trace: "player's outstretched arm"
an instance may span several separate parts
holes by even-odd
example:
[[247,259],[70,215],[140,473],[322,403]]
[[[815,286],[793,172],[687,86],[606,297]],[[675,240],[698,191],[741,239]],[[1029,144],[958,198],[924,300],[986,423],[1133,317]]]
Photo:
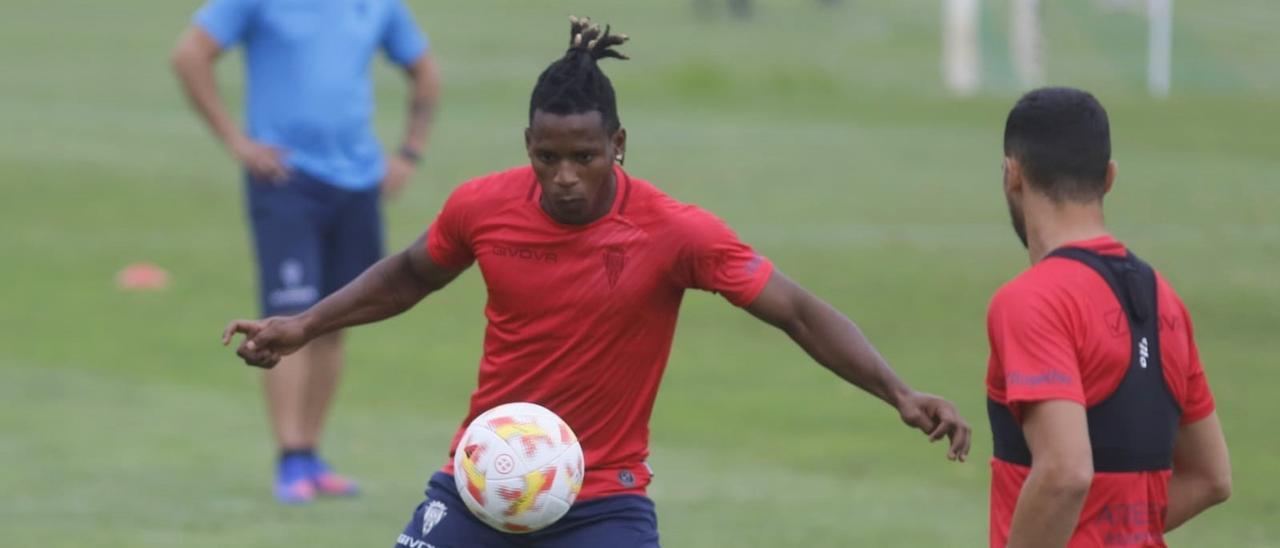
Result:
[[295,351],[316,337],[347,327],[375,322],[397,315],[409,309],[429,294],[444,287],[462,272],[441,267],[432,261],[426,250],[425,234],[403,251],[383,259],[368,269],[353,281],[299,315],[269,318],[257,321],[233,320],[222,333],[223,345],[229,344],[236,333],[245,333],[245,338],[236,353],[250,365],[271,368],[284,356]]
[[970,428],[950,402],[932,395],[915,391],[900,379],[860,330],[850,319],[776,270],[758,297],[747,309],[754,316],[784,331],[815,360],[845,380],[878,397],[896,408],[905,423],[926,433],[932,442],[947,436],[950,442],[948,459],[964,461],[970,446]]
[[1210,507],[1223,502],[1229,498],[1232,486],[1231,469],[1227,447],[1218,417],[1214,412],[1203,419],[1181,427],[1175,442],[1173,458],[1173,471],[1168,490],[1168,507],[1165,525],[1166,532],[1171,531]]

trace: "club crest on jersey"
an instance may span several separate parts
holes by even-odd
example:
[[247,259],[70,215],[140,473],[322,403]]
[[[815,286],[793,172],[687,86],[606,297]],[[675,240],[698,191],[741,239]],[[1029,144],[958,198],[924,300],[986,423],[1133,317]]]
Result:
[[425,538],[436,525],[444,518],[447,513],[447,508],[442,502],[436,501],[430,501],[424,509],[423,514],[422,537]]
[[626,256],[624,250],[620,247],[616,247],[607,248],[603,256],[605,270],[611,288],[616,288],[626,264]]

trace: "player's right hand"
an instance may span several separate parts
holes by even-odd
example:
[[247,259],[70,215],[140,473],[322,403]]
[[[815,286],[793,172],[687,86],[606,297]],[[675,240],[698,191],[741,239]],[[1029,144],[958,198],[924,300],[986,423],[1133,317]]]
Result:
[[417,166],[400,155],[392,155],[387,161],[387,172],[380,184],[381,197],[389,199],[397,197],[410,180]]
[[953,461],[964,462],[970,449],[971,429],[952,403],[940,397],[925,393],[913,391],[898,401],[898,408],[902,421],[909,426],[920,430],[928,436],[931,443],[945,437],[950,441],[947,458]]
[[288,317],[272,317],[261,320],[234,320],[227,325],[222,335],[223,346],[229,345],[237,333],[245,334],[245,338],[235,351],[248,365],[269,369],[275,366],[283,356],[293,353],[303,346],[307,341],[307,336],[300,320],[293,316]]
[[230,147],[237,160],[247,169],[254,179],[279,184],[287,180],[289,172],[283,161],[283,150],[260,143],[244,137],[234,140]]

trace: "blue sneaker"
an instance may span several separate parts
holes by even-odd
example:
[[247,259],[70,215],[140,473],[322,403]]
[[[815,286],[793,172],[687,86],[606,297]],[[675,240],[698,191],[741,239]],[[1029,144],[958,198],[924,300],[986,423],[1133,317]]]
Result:
[[290,455],[281,458],[278,465],[274,493],[278,502],[285,504],[305,504],[310,502],[316,497],[316,490],[310,478],[310,466],[308,457],[301,455]]
[[355,482],[332,471],[326,462],[316,455],[309,460],[309,476],[316,492],[321,495],[332,496],[355,496],[360,490]]

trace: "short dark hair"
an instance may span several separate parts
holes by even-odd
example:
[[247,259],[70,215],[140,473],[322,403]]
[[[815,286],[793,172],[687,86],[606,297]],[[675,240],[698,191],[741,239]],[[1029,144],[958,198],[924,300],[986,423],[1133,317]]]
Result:
[[535,111],[564,115],[598,111],[601,115],[606,131],[611,134],[617,131],[621,126],[617,112],[615,92],[610,80],[596,64],[599,59],[610,57],[626,60],[626,56],[612,49],[628,40],[628,36],[610,34],[610,29],[607,25],[604,30],[586,18],[570,17],[571,27],[570,46],[562,57],[548,66],[540,75],[531,95],[529,115],[531,125]]
[[1085,91],[1067,87],[1053,87],[1033,90],[1020,98],[1007,117],[1004,138],[1005,156],[1017,159],[1030,183],[1056,201],[1086,202],[1100,199],[1105,192],[1107,170],[1111,155],[1109,123],[1106,111],[1093,95]]

